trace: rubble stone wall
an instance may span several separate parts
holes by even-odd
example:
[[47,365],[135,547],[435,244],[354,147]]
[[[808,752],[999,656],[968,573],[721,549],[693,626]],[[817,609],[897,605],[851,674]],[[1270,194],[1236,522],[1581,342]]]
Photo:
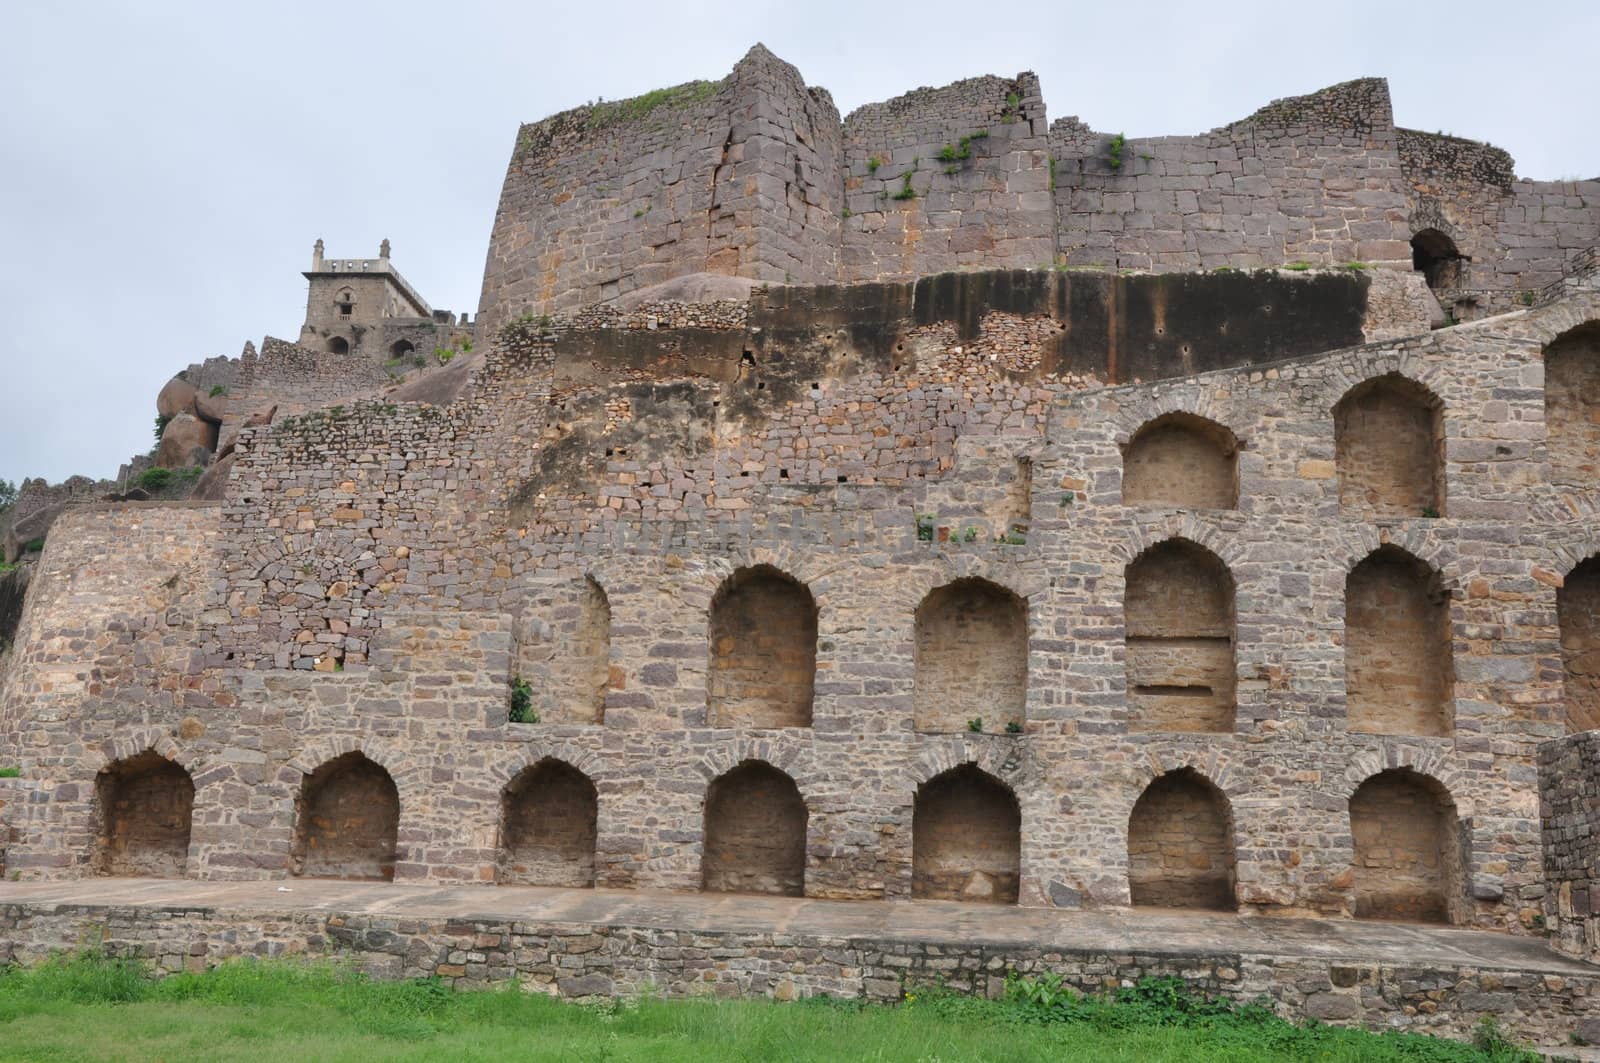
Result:
[[1587,731],[1545,743],[1539,751],[1544,868],[1548,886],[1544,907],[1551,945],[1561,952],[1593,962],[1600,961],[1600,869],[1595,856],[1600,847],[1600,731]]
[[1399,965],[1260,956],[1225,950],[1117,953],[1064,947],[925,941],[740,930],[707,931],[604,924],[576,926],[535,921],[403,919],[382,915],[11,905],[0,909],[0,961],[27,963],[92,942],[111,953],[145,958],[164,974],[202,970],[236,956],[340,958],[379,978],[436,977],[463,989],[516,983],[571,999],[658,994],[674,997],[724,996],[791,999],[822,995],[892,1004],[924,984],[995,997],[1004,991],[1005,973],[1056,974],[1080,993],[1103,993],[1144,977],[1175,976],[1197,992],[1247,1002],[1266,996],[1284,1017],[1379,1029],[1399,1028],[1469,1041],[1485,1017],[1513,1040],[1562,1045],[1579,1027],[1592,1030],[1600,997],[1600,976],[1470,965]]
[[1097,132],[1074,116],[1049,124],[1037,76],[973,78],[860,107],[841,122],[825,90],[806,86],[798,71],[757,45],[722,82],[696,82],[621,102],[595,104],[521,127],[495,221],[479,310],[488,325],[609,300],[688,274],[721,274],[770,283],[858,283],[958,269],[1049,265],[1158,272],[1363,264],[1407,272],[1413,268],[1412,238],[1431,229],[1450,241],[1462,257],[1435,292],[1436,306],[1465,321],[1531,304],[1534,293],[1571,271],[1584,249],[1600,243],[1600,181],[1515,180],[1509,155],[1490,144],[1396,128],[1386,81],[1367,77],[1271,103],[1247,118],[1199,135],[1145,137]]
[[1011,80],[993,77],[975,78],[938,89],[921,89],[901,97],[855,110],[844,121],[843,186],[846,211],[840,277],[845,280],[896,279],[965,268],[1034,267],[1053,261],[1055,225],[1050,190],[1050,167],[1044,107],[1037,77],[1026,72]]
[[[1230,368],[1118,386],[1037,366],[966,356],[991,321],[1034,320],[1058,337],[1083,326],[1071,315],[971,313],[870,329],[864,316],[807,332],[765,321],[759,343],[736,331],[512,328],[451,408],[363,403],[245,433],[227,500],[220,507],[136,506],[81,509],[45,550],[3,699],[28,790],[6,866],[26,878],[87,874],[96,821],[92,781],[105,765],[150,749],[185,767],[196,785],[188,876],[273,879],[293,870],[297,796],[322,764],[358,751],[392,777],[399,801],[394,879],[492,883],[501,864],[504,789],[527,766],[553,757],[587,776],[598,793],[593,876],[597,886],[698,890],[705,883],[706,803],[712,781],[751,760],[792,778],[806,809],[803,886],[810,897],[896,898],[917,892],[918,795],[952,774],[981,779],[1016,816],[1015,854],[987,851],[1009,835],[954,826],[922,881],[964,897],[1079,908],[1128,905],[1131,810],[1152,779],[1188,767],[1218,789],[1230,807],[1237,903],[1244,909],[1350,914],[1357,900],[1350,798],[1367,778],[1406,766],[1446,791],[1460,823],[1461,897],[1447,918],[1527,933],[1545,913],[1536,745],[1565,732],[1556,586],[1594,550],[1583,494],[1549,483],[1542,394],[1544,345],[1600,314],[1600,296],[1579,290],[1541,308],[1411,338],[1256,364],[1244,349]],[[1234,715],[1225,731],[1140,730],[1129,697],[1127,575],[1133,559],[1174,538],[1211,553],[1233,583]],[[1348,573],[1386,543],[1436,570],[1451,635],[1449,726],[1436,734],[1373,733],[1352,726],[1345,672]],[[1025,601],[1027,673],[1020,733],[986,709],[981,732],[918,733],[916,610],[937,587],[982,578]],[[775,570],[811,596],[816,626],[810,726],[718,726],[709,715],[716,594],[738,570]],[[1440,399],[1447,515],[1374,519],[1341,511],[1334,407],[1357,384],[1392,374],[1414,380]],[[1238,441],[1238,503],[1230,510],[1125,503],[1123,450],[1145,424],[1178,412],[1218,424]],[[573,676],[517,644],[531,630],[581,642],[572,596],[548,590],[599,586],[610,613],[604,705],[530,725],[507,720],[513,660],[533,689],[580,689]],[[784,451],[826,440],[836,456],[808,467]],[[948,412],[927,421],[896,419],[896,399]],[[981,512],[1015,514],[1020,536],[977,524]],[[703,336],[731,338],[730,347],[696,354]],[[1302,291],[1265,276],[1256,292]]]

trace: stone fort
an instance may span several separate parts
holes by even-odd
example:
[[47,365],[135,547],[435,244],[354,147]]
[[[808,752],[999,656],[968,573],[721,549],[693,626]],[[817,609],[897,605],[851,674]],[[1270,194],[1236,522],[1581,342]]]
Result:
[[[1395,127],[1384,81],[1352,80],[1195,137],[1126,138],[1048,115],[1036,77],[981,77],[839,114],[828,93],[758,45],[724,78],[571,110],[518,130],[491,235],[476,318],[430,308],[390,260],[312,258],[301,334],[189,366],[161,391],[162,440],[112,482],[26,483],[6,540],[20,567],[0,585],[0,750],[5,884],[0,887],[0,954],[22,961],[94,935],[176,970],[238,954],[349,952],[383,973],[526,983],[577,997],[641,989],[896,998],[908,983],[935,976],[982,993],[1007,969],[1056,970],[1087,989],[1158,971],[1317,1018],[1460,1034],[1485,1014],[1542,1041],[1600,1024],[1600,564],[1600,181],[1530,182],[1492,145]],[[192,471],[180,498],[129,489],[148,468]]]

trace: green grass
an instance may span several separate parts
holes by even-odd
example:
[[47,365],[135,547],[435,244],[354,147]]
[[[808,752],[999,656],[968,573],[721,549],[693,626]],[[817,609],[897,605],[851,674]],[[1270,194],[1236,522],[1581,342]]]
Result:
[[591,130],[602,129],[615,124],[639,121],[661,108],[689,106],[711,98],[722,88],[724,82],[702,80],[654,90],[625,100],[596,103],[590,107],[585,124]]
[[474,1060],[829,1061],[836,1060],[1151,1061],[1227,1060],[1233,1063],[1304,1060],[1350,1063],[1377,1061],[1518,1061],[1534,1057],[1500,1046],[1480,1048],[1421,1036],[1292,1025],[1255,1006],[1239,1006],[1192,997],[1174,980],[1148,979],[1111,1000],[1082,998],[1049,979],[1013,982],[1004,1000],[988,1001],[930,989],[914,990],[904,1005],[889,1007],[820,999],[792,1002],[640,999],[585,1007],[511,989],[457,993],[436,980],[379,983],[329,964],[235,961],[210,972],[152,980],[138,964],[84,953],[23,970],[0,971],[0,1043],[8,1060]]
[[7,766],[5,767],[0,767],[0,778],[20,778],[21,772],[20,768],[15,766]]

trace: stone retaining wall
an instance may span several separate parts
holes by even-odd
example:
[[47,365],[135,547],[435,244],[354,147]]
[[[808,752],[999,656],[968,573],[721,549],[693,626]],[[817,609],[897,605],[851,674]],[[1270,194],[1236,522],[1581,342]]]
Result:
[[764,997],[786,1000],[822,995],[892,1004],[919,985],[941,984],[957,991],[997,996],[1009,971],[1030,975],[1053,972],[1084,993],[1104,992],[1149,976],[1178,976],[1197,992],[1247,1001],[1266,996],[1282,1017],[1469,1039],[1482,1018],[1491,1018],[1515,1040],[1564,1044],[1580,1023],[1600,1017],[1600,973],[1590,976],[1454,965],[1420,966],[1252,955],[1229,951],[1081,950],[1049,946],[1025,947],[941,940],[913,941],[746,931],[677,930],[657,927],[467,919],[427,919],[359,914],[10,904],[0,908],[0,962],[35,963],[53,952],[88,947],[148,959],[161,974],[198,971],[239,956],[341,958],[382,979],[438,976],[461,989],[512,983],[574,1000],[657,992],[673,997]]

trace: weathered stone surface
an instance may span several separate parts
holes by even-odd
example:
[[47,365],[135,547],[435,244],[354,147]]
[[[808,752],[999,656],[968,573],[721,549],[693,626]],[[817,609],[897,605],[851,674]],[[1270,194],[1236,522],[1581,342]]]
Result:
[[[1484,1016],[1513,1040],[1560,1046],[1595,1030],[1600,973],[1518,937],[1410,927],[1401,941],[1375,939],[1363,925],[1152,912],[1113,921],[1102,914],[990,907],[976,924],[969,908],[953,902],[843,903],[768,897],[744,907],[728,927],[729,898],[675,894],[598,895],[582,890],[440,888],[416,891],[380,884],[298,882],[291,894],[278,893],[272,883],[188,884],[142,880],[135,886],[101,878],[87,883],[14,886],[0,911],[0,962],[32,962],[90,939],[119,954],[145,957],[160,973],[202,969],[238,956],[332,956],[382,979],[440,977],[465,990],[509,983],[570,998],[637,995],[766,997],[787,1000],[820,995],[894,1002],[928,984],[993,996],[1004,991],[1005,975],[1054,973],[1075,990],[1093,995],[1147,976],[1174,976],[1198,993],[1250,1002],[1266,997],[1282,1016],[1469,1039]],[[10,795],[0,779],[0,803]]]
[[194,404],[198,392],[196,386],[181,377],[174,377],[165,384],[157,396],[157,413],[163,417],[172,418],[184,413],[195,413]]
[[[180,413],[166,424],[156,456],[156,465],[163,468],[180,468],[194,464],[204,464],[217,442],[217,427],[190,413]],[[194,460],[197,450],[204,457],[199,463]]]
[[[405,293],[388,260],[317,260],[305,340],[186,370],[196,389],[226,388],[224,455],[189,503],[132,503],[112,485],[26,485],[8,538],[55,521],[0,674],[0,761],[21,767],[25,799],[0,797],[7,872],[27,881],[153,870],[195,881],[323,876],[453,884],[509,881],[891,901],[918,896],[1107,914],[1136,904],[1452,922],[1600,957],[1594,852],[1600,826],[1584,559],[1593,554],[1593,390],[1581,367],[1600,313],[1600,266],[1567,243],[1588,232],[1588,189],[1573,185],[1565,223],[1521,231],[1492,218],[1525,190],[1495,153],[1396,132],[1382,84],[1363,81],[1277,105],[1206,137],[1119,145],[1072,122],[1049,131],[1031,74],[917,92],[839,121],[827,98],[761,49],[724,82],[675,92],[657,109],[594,107],[524,128],[486,272],[485,303],[505,329],[366,306],[367,292]],[[1492,972],[1453,969],[1448,1007],[1391,971],[1335,983],[1323,964],[1273,990],[1285,1006],[1354,1021],[1503,1012],[1530,1026],[1571,1012]],[[316,930],[389,974],[413,969],[475,982],[528,964],[493,953],[514,927],[494,921],[415,932],[355,922]],[[838,982],[876,999],[897,995],[901,971],[938,971],[993,992],[994,971],[885,942],[838,961],[790,957],[756,991],[798,996]],[[1478,296],[1430,235],[1417,273],[1402,258],[1415,223],[1450,227],[1448,203],[1408,212],[1422,175],[1474,211],[1486,268],[1499,232],[1536,252]],[[1427,289],[1487,307],[1515,312],[1430,332]],[[619,992],[631,976],[587,960],[557,963],[567,992]],[[1136,274],[1026,268],[1041,244],[1082,262],[1113,255]],[[159,457],[189,461],[210,422],[180,410]],[[733,274],[762,287],[698,304],[684,272]],[[1260,967],[1231,953],[1207,968],[1218,983],[1261,989]],[[573,957],[634,948],[588,932],[556,942]],[[757,984],[733,965],[687,973],[739,993]],[[688,948],[657,927],[639,956]],[[883,282],[804,286],[784,280],[850,278],[857,267]],[[1294,256],[1321,268],[1239,271]],[[339,286],[373,262],[374,288]],[[1026,963],[1078,963],[1037,949]],[[602,192],[613,164],[631,181]]]

